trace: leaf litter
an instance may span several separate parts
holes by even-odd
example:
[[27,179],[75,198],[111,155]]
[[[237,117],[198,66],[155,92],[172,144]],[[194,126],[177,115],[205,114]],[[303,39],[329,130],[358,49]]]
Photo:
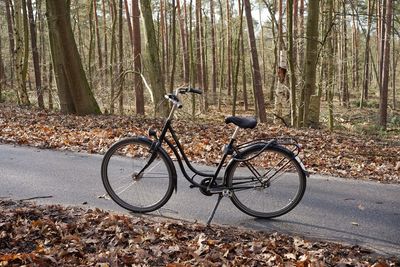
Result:
[[22,201],[0,200],[0,266],[100,266],[104,267],[115,266],[266,266],[399,266],[400,258],[378,256],[358,246],[347,246],[334,243],[308,240],[276,233],[267,233],[215,225],[208,227],[202,224],[165,219],[160,219],[143,216],[123,215],[98,209],[85,209],[78,207],[65,207],[58,205],[40,205],[30,202]]
[[[58,113],[1,105],[0,110],[0,143],[9,143],[32,146],[40,148],[80,151],[91,153],[104,153],[110,145],[123,137],[141,135],[147,135],[147,128],[161,129],[163,120],[131,116],[102,115],[98,116],[84,116],[62,115]],[[239,142],[245,142],[259,138],[280,137],[294,137],[304,146],[300,156],[303,160],[307,169],[312,173],[324,174],[348,178],[365,179],[388,183],[400,183],[400,141],[395,139],[382,140],[370,137],[353,135],[341,133],[332,133],[323,130],[305,129],[295,129],[259,124],[255,130],[242,130],[238,137]],[[187,120],[174,120],[174,126],[190,160],[204,164],[217,164],[221,156],[221,149],[227,142],[233,131],[234,127],[225,125],[222,118],[220,122],[211,121],[194,122]]]

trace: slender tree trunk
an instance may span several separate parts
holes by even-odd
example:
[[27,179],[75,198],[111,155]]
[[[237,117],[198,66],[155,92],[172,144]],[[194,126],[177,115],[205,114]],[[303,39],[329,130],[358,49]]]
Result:
[[367,29],[365,45],[364,60],[363,84],[363,87],[361,91],[361,95],[360,108],[362,108],[364,104],[364,102],[368,100],[368,91],[370,77],[369,76],[370,71],[369,67],[370,63],[370,39],[372,22],[372,12],[375,8],[374,7],[375,0],[368,0],[368,16]]
[[[104,49],[104,70],[102,73],[104,85],[107,85],[108,83],[108,74],[109,68],[108,63],[109,65],[108,58],[108,47],[107,28],[107,21],[106,16],[103,16],[103,23]],[[106,7],[105,0],[102,0],[102,14],[106,14]]]
[[53,110],[54,107],[53,102],[52,90],[53,82],[53,69],[52,64],[53,63],[49,62],[48,79],[48,104],[49,110]]
[[[165,0],[161,0],[159,1],[160,5],[160,9],[159,30],[159,42],[161,42],[160,46],[161,48],[161,56],[160,54],[161,59],[160,61],[161,65],[161,69],[162,75],[166,75],[166,68],[167,70],[166,63],[167,52],[166,49],[166,42],[168,41],[165,36],[167,31],[166,28],[166,18],[165,20],[166,13],[165,8],[166,10],[165,4]],[[166,76],[162,78],[165,80]]]
[[344,1],[342,4],[342,8],[344,19],[343,17],[342,24],[342,37],[341,48],[342,50],[341,55],[342,69],[341,67],[342,72],[341,87],[341,104],[346,107],[350,106],[349,105],[349,99],[348,78],[348,70],[347,63],[348,59],[347,54],[347,27],[346,4]]
[[225,76],[225,63],[224,65],[225,59],[225,41],[226,36],[224,31],[225,27],[225,22],[223,9],[222,5],[221,0],[219,0],[220,12],[220,21],[221,19],[220,27],[220,46],[219,44],[220,50],[220,60],[219,83],[219,87],[218,106],[218,110],[221,111],[222,101],[222,87],[224,86],[225,82],[224,78]]
[[159,106],[159,110],[156,109],[158,105],[164,98],[165,93],[166,93],[164,85],[163,77],[164,76],[160,75],[161,71],[161,66],[159,57],[158,50],[153,21],[151,6],[150,1],[140,1],[146,32],[149,68],[150,80],[153,96],[154,114],[164,116],[168,114],[168,110],[167,103],[163,104]]
[[42,87],[41,76],[41,72],[39,59],[39,55],[37,45],[36,23],[35,23],[33,11],[32,4],[31,0],[27,0],[27,4],[29,20],[30,25],[31,41],[32,56],[33,60],[35,77],[36,93],[37,94],[38,106],[43,109],[44,109],[43,93]]
[[246,65],[245,49],[244,44],[244,40],[243,31],[242,29],[241,47],[242,61],[242,78],[243,92],[244,110],[247,111],[249,110],[248,103],[247,84]]
[[176,68],[176,60],[177,56],[176,45],[176,7],[175,0],[172,0],[172,23],[171,27],[172,27],[171,31],[172,53],[172,68],[171,70],[169,91],[172,92],[174,89],[175,72]]
[[232,31],[231,26],[232,28],[231,19],[231,11],[230,0],[226,0],[226,19],[227,23],[226,30],[227,35],[226,37],[227,45],[226,43],[227,49],[227,90],[228,96],[231,96],[232,86],[232,35]]
[[[14,72],[15,64],[16,66],[15,59],[15,46],[14,31],[14,27],[12,15],[12,1],[10,0],[5,0],[6,6],[6,12],[8,31],[9,43],[10,63],[9,62],[10,70],[10,84],[11,88],[14,88],[14,76],[15,78]],[[16,91],[17,93],[18,102],[20,101],[18,91]]]
[[[95,26],[97,45],[98,59],[99,69],[102,70],[103,68],[102,50],[101,45],[100,34],[100,30],[98,17],[97,8],[97,0],[93,1],[94,9]],[[104,17],[104,14],[103,15]]]
[[119,114],[123,115],[124,113],[124,94],[123,90],[124,86],[124,81],[125,77],[123,74],[124,70],[123,65],[124,52],[123,41],[123,0],[119,0],[118,11],[118,46],[119,44],[118,51],[119,55],[118,64],[118,77],[119,93],[118,91],[119,99]]
[[145,115],[144,96],[142,79],[140,74],[142,70],[142,58],[141,39],[140,20],[140,16],[139,5],[138,1],[132,1],[132,13],[133,35],[133,61],[135,74],[134,75],[134,84],[136,107],[136,113],[140,115]]
[[[185,28],[185,17],[183,13],[182,15],[180,2],[181,1],[177,0],[177,14],[179,18],[179,22],[181,41],[181,45],[183,61],[182,63],[183,67],[183,75],[184,83],[188,85],[189,84],[189,80],[190,72],[189,74],[190,69],[189,64],[189,56],[187,38],[187,34]],[[185,5],[184,3],[184,8],[186,8]]]
[[211,26],[211,39],[212,53],[211,58],[212,56],[212,75],[211,73],[212,79],[211,85],[212,97],[212,102],[215,103],[214,101],[215,101],[217,94],[216,87],[217,89],[217,57],[216,48],[217,50],[216,43],[215,22],[215,21],[214,0],[210,0],[210,6]]
[[288,61],[289,65],[290,85],[290,94],[291,116],[291,125],[296,127],[297,123],[296,102],[296,83],[295,62],[295,58],[293,36],[293,28],[294,30],[293,23],[293,0],[288,0],[287,11],[288,37],[287,35],[288,43]]
[[[128,0],[124,0],[124,4],[126,16],[127,21],[128,29],[130,40],[132,51],[133,52],[134,43],[133,36],[133,32],[132,21],[129,9]],[[132,7],[134,4],[133,2],[138,2],[136,1],[132,1]]]
[[[396,48],[395,43],[396,45],[395,35],[394,37],[395,33],[393,29],[393,34],[392,38],[393,42],[392,53],[392,95],[393,110],[396,110],[397,107],[396,102],[396,73],[398,61],[399,58],[397,53],[396,55]],[[394,30],[394,19],[393,21],[393,25],[392,26]]]
[[[311,96],[315,93],[316,69],[318,53],[318,40],[319,10],[319,0],[309,0],[307,24],[306,39],[305,66],[304,75],[304,103],[303,124],[306,128],[312,124],[309,120],[309,112]],[[313,127],[315,127],[317,122],[313,122]]]
[[[333,109],[333,100],[334,78],[334,62],[332,59],[334,56],[334,47],[333,43],[334,41],[333,34],[332,30],[329,34],[327,41],[327,55],[330,60],[328,60],[328,75],[327,79],[328,83],[327,88],[328,112],[328,127],[330,131],[333,131],[334,124]],[[327,23],[328,27],[332,27],[333,25],[334,0],[329,0],[328,3],[328,15]]]
[[392,8],[393,0],[386,0],[386,6],[385,23],[384,21],[385,26],[384,43],[384,47],[383,63],[381,92],[380,99],[380,126],[386,130],[387,124],[387,119],[388,97],[388,88],[389,78],[390,70],[389,72],[390,60],[390,43],[392,23]]
[[[243,37],[243,26],[242,28],[243,22],[243,5],[241,0],[238,0],[239,12],[240,21],[239,24],[239,30],[235,46],[235,56],[236,54],[235,70],[233,82],[233,95],[232,112],[232,116],[235,116],[236,110],[237,97],[238,85],[238,80],[240,65],[240,44]],[[243,56],[244,58],[244,53]]]
[[3,52],[2,41],[0,37],[0,103],[3,102],[2,92],[3,90],[3,85],[5,81],[6,77],[5,76],[5,72],[3,58]]
[[26,86],[26,81],[28,62],[29,51],[28,32],[28,26],[26,10],[26,5],[25,0],[16,0],[14,8],[15,26],[14,30],[16,43],[15,58],[16,58],[15,67],[17,78],[19,94],[22,105],[30,105],[29,99]]
[[93,2],[96,0],[88,0],[89,28],[89,39],[88,60],[87,68],[88,76],[88,80],[90,88],[93,88],[93,64],[95,53],[95,42],[94,44],[95,38],[95,29],[93,23],[94,12],[93,11],[94,7]]
[[110,2],[110,6],[112,17],[111,41],[110,54],[111,52],[110,59],[109,69],[110,89],[110,113],[112,114],[114,113],[115,105],[115,83],[116,77],[115,72],[117,59],[116,50],[116,33],[117,15],[116,4],[115,0],[111,0]]
[[74,38],[70,20],[70,1],[56,1],[47,0],[47,18],[49,30],[49,35],[53,64],[56,75],[56,79],[59,95],[61,111],[65,113],[74,113],[79,115],[94,114],[99,114],[100,110],[88,84]]
[[266,114],[265,107],[263,90],[262,85],[262,81],[259,64],[255,37],[252,16],[251,11],[250,0],[244,0],[244,3],[246,15],[248,30],[248,35],[251,52],[252,63],[253,77],[253,83],[254,93],[257,104],[257,110],[258,116],[261,122],[266,122]]

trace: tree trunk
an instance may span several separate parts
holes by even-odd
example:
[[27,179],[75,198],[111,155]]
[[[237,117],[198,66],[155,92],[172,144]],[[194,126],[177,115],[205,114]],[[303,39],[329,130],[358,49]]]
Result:
[[118,88],[119,104],[119,114],[123,115],[124,113],[124,95],[123,91],[124,85],[124,78],[125,80],[123,73],[124,70],[123,65],[124,49],[123,44],[123,0],[119,0],[118,11],[118,46],[119,44],[118,51],[119,55],[118,64],[118,82],[119,90]]
[[3,52],[2,41],[0,37],[0,104],[3,100],[2,93],[3,89],[3,85],[6,78],[5,76],[5,72],[3,58]]
[[362,87],[361,93],[360,108],[363,108],[364,102],[368,100],[368,91],[370,77],[369,76],[370,69],[369,68],[370,62],[369,64],[370,58],[370,39],[372,22],[372,12],[375,8],[374,7],[375,0],[368,0],[368,16],[367,29],[365,45],[364,60],[363,84],[363,89]]
[[179,22],[181,41],[181,45],[183,61],[182,63],[183,67],[183,79],[185,84],[187,85],[189,84],[190,70],[189,64],[190,64],[189,54],[188,50],[187,35],[185,28],[185,16],[182,14],[181,9],[180,2],[181,1],[177,0],[177,13],[179,18]]
[[214,0],[210,0],[210,9],[211,23],[210,28],[211,26],[211,36],[212,56],[211,54],[212,60],[212,75],[211,73],[212,79],[211,86],[212,98],[211,98],[213,103],[216,103],[213,101],[215,101],[217,94],[216,87],[217,89],[217,59],[216,48],[217,50],[216,43],[215,22],[215,21]]
[[133,35],[133,62],[135,74],[134,75],[134,85],[135,95],[136,113],[140,115],[145,115],[144,96],[142,79],[140,74],[142,70],[142,58],[141,39],[140,20],[140,16],[139,5],[138,1],[132,1],[132,13]]
[[95,26],[96,36],[97,48],[98,56],[98,60],[99,68],[102,72],[103,67],[102,52],[100,36],[100,32],[98,16],[97,11],[97,0],[93,1],[94,9]]
[[174,84],[176,65],[176,60],[177,56],[176,49],[176,9],[175,0],[172,0],[172,23],[171,27],[172,27],[171,31],[172,53],[172,67],[170,77],[170,87],[169,85],[170,90],[168,91],[172,92],[174,89]]
[[59,95],[61,110],[64,113],[74,113],[79,115],[94,114],[100,114],[100,109],[92,93],[85,75],[73,34],[70,21],[70,1],[56,1],[47,0],[46,2],[50,44],[54,68]]
[[384,25],[385,23],[384,44],[384,51],[383,49],[384,54],[382,58],[383,60],[382,80],[380,100],[380,126],[386,130],[387,124],[387,119],[388,97],[388,86],[389,78],[390,70],[389,72],[390,60],[390,43],[392,23],[392,4],[393,4],[392,0],[386,0],[386,13],[385,20]]
[[[12,10],[11,6],[12,2],[11,0],[5,0],[6,6],[6,13],[8,30],[9,44],[10,64],[9,62],[10,72],[10,84],[11,88],[14,88],[14,68],[16,63],[15,62],[15,51],[14,53],[15,48],[14,29],[14,27],[12,15]],[[17,95],[18,101],[19,103],[19,95],[17,90]]]
[[226,43],[227,49],[227,92],[228,96],[231,96],[232,86],[232,37],[231,12],[230,0],[226,0],[226,19],[227,23],[226,30],[227,35],[226,37],[227,45]]
[[314,128],[318,122],[313,122],[309,121],[309,112],[311,96],[315,93],[316,69],[317,64],[318,50],[318,40],[319,10],[319,0],[309,0],[306,36],[305,66],[304,75],[304,107],[303,118],[299,118],[300,121],[302,119],[303,126],[307,127],[311,125],[311,123]]
[[16,64],[15,68],[17,76],[18,87],[20,99],[22,105],[30,105],[29,99],[26,86],[26,81],[28,62],[29,51],[28,32],[28,23],[25,0],[16,0],[14,9],[15,15],[15,26],[14,30],[16,43],[16,51],[15,49],[16,57]]
[[294,27],[293,26],[293,0],[288,0],[287,11],[287,15],[288,33],[287,37],[288,41],[288,61],[289,65],[290,85],[290,94],[291,116],[291,126],[297,126],[296,101],[296,83],[295,62],[295,58],[293,38],[294,33],[293,32]]
[[27,4],[29,20],[30,25],[31,41],[32,57],[33,59],[35,78],[36,91],[38,103],[39,108],[45,109],[44,108],[43,93],[41,79],[41,72],[39,59],[39,55],[37,45],[36,23],[35,23],[33,11],[32,4],[31,0],[27,0]]
[[116,38],[117,13],[116,4],[115,0],[111,0],[110,3],[110,7],[112,22],[111,34],[110,55],[109,71],[110,93],[110,102],[109,111],[112,115],[115,111],[115,102],[116,98],[115,93],[115,83],[117,75],[116,74],[115,76],[117,59]]
[[[240,65],[240,58],[241,60],[240,53],[240,47],[241,41],[243,37],[243,26],[242,28],[243,22],[243,5],[241,1],[242,0],[238,0],[239,10],[239,16],[240,20],[239,25],[239,30],[235,46],[235,52],[236,58],[233,83],[233,91],[232,112],[232,116],[235,116],[236,110],[237,97],[238,87],[238,80]],[[243,56],[244,58],[244,53]]]
[[250,0],[244,0],[245,9],[248,29],[248,35],[251,52],[252,63],[253,77],[253,83],[254,93],[256,101],[257,106],[258,116],[261,122],[266,122],[266,115],[264,97],[262,85],[262,81],[259,64],[255,37],[252,16],[251,11]]
[[342,66],[341,70],[342,72],[341,77],[342,75],[341,84],[341,104],[346,107],[349,107],[349,99],[348,78],[348,70],[347,59],[348,61],[347,52],[347,27],[346,4],[344,1],[342,4],[342,10],[344,18],[343,17],[342,24],[342,35],[341,50],[342,48],[341,55],[341,61]]
[[[334,124],[333,111],[333,100],[334,78],[334,62],[332,59],[334,55],[333,34],[332,30],[329,34],[327,41],[328,71],[327,83],[328,83],[327,89],[328,111],[328,127],[330,131],[333,131]],[[329,0],[328,5],[328,13],[327,26],[329,27],[333,27],[333,20],[334,4],[334,0]]]
[[[129,9],[128,1],[126,0],[124,0],[124,4],[126,16],[127,21],[128,29],[130,40],[132,51],[133,52],[134,43],[133,36],[133,31],[131,15]],[[132,1],[132,9],[134,4],[134,2],[138,2],[136,1]]]
[[165,93],[166,93],[164,85],[163,77],[164,76],[160,75],[161,71],[161,66],[158,52],[158,48],[155,33],[153,21],[150,1],[140,1],[145,27],[147,40],[147,45],[149,69],[150,81],[152,89],[154,109],[154,114],[157,115],[166,116],[168,113],[168,109],[167,102],[164,101],[160,106],[160,110],[157,110],[158,105],[164,98]]

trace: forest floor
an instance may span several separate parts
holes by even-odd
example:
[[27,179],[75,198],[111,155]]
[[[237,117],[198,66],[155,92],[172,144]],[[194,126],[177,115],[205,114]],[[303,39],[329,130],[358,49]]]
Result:
[[[353,120],[348,114],[342,125],[343,129],[332,133],[326,130],[302,129],[296,129],[279,126],[270,125],[266,123],[260,124],[253,130],[242,130],[238,137],[239,142],[245,142],[260,138],[281,137],[294,137],[303,147],[300,155],[310,173],[324,174],[347,178],[370,180],[387,183],[400,183],[400,131],[395,130],[384,135],[369,135],[364,132],[351,131],[347,128],[343,128],[346,124],[345,120]],[[123,137],[137,135],[147,135],[148,128],[161,129],[163,119],[152,119],[134,116],[103,115],[99,116],[84,116],[62,115],[58,113],[29,109],[19,108],[3,104],[0,108],[0,143],[10,143],[33,146],[39,148],[84,151],[90,153],[104,153],[111,144]],[[221,113],[214,113],[212,120],[199,118],[195,121],[186,118],[175,120],[173,124],[189,158],[193,161],[203,164],[213,165],[219,162],[222,146],[227,143],[234,129],[232,125],[225,125],[223,121],[224,117]],[[354,116],[367,118],[367,114],[359,114]]]
[[[106,266],[136,265],[159,266],[228,266],[232,265],[255,266],[394,266],[400,266],[400,258],[379,256],[364,248],[314,240],[307,240],[302,237],[285,235],[278,233],[267,233],[215,225],[209,228],[204,225],[147,216],[135,217],[100,210],[54,205],[38,205],[29,202],[0,199],[0,266],[37,265],[73,266],[77,265]],[[400,183],[400,141],[396,135],[382,137],[342,132],[331,133],[324,130],[303,129],[299,130],[261,124],[254,131],[242,131],[239,140],[244,141],[260,138],[288,136],[296,138],[304,147],[301,156],[310,172],[389,183]],[[123,136],[146,135],[149,127],[160,128],[163,120],[126,116],[86,116],[82,117],[4,105],[0,107],[0,142],[32,146],[40,148],[104,153],[111,144]],[[214,164],[218,161],[222,145],[226,143],[233,130],[233,126],[226,126],[223,122],[223,115],[216,114],[212,120],[199,120],[195,122],[185,119],[175,120],[174,125],[190,158],[200,163]]]
[[57,205],[38,205],[22,201],[0,200],[0,266],[98,266],[102,267],[113,266],[280,266],[373,266],[377,267],[400,266],[400,258],[379,256],[364,248],[322,241],[308,240],[301,237],[274,233],[268,233],[215,225],[208,227],[202,224],[143,216],[122,215],[97,209],[84,209],[76,207],[65,207]]

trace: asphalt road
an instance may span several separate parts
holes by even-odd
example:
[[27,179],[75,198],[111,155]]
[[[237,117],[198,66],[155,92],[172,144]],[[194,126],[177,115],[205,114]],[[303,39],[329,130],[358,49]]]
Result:
[[[309,238],[314,238],[340,242],[348,244],[358,244],[382,254],[400,256],[400,185],[381,184],[377,183],[313,175],[308,180],[307,189],[304,197],[300,204],[288,214],[273,220],[265,220],[255,219],[242,213],[232,204],[228,198],[223,199],[212,223],[232,225],[261,230],[294,234]],[[14,200],[33,198],[40,203],[54,203],[91,206],[109,210],[122,211],[113,201],[97,198],[105,193],[100,176],[100,168],[102,156],[82,153],[63,152],[8,145],[0,145],[0,198],[10,198]],[[205,222],[216,202],[216,196],[208,197],[203,195],[196,189],[190,189],[188,183],[178,171],[179,178],[178,191],[163,208],[152,214],[194,221]]]

